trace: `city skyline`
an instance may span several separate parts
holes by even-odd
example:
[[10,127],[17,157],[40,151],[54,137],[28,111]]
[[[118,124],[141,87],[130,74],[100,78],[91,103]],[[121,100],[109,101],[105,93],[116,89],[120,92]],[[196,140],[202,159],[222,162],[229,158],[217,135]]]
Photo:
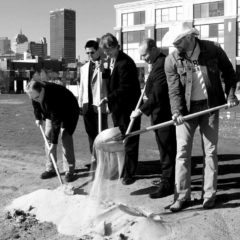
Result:
[[3,1],[0,10],[0,19],[2,24],[0,24],[0,37],[7,37],[12,41],[17,34],[22,30],[22,33],[31,41],[38,42],[42,37],[46,37],[48,46],[48,55],[50,52],[50,11],[63,8],[72,9],[76,11],[76,56],[77,58],[80,54],[81,60],[87,59],[84,53],[84,46],[86,41],[91,38],[100,37],[107,32],[114,33],[114,27],[116,23],[116,19],[114,5],[120,3],[131,2],[133,1],[121,0],[90,0],[86,1],[80,0],[53,0],[49,1],[45,0],[40,1],[32,0],[21,0],[20,2],[16,0]]

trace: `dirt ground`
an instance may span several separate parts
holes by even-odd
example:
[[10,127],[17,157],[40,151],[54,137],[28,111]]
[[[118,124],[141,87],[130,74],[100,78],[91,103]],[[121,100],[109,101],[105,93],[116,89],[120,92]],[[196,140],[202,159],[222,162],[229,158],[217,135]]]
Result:
[[[130,205],[140,207],[155,213],[161,213],[164,219],[172,224],[172,228],[178,229],[182,233],[174,239],[185,239],[184,234],[188,235],[189,239],[240,240],[240,230],[240,154],[239,150],[240,118],[240,107],[228,110],[221,113],[219,146],[218,150],[219,158],[219,170],[217,202],[216,207],[211,210],[203,210],[201,198],[202,176],[202,156],[199,135],[195,136],[192,161],[192,207],[178,213],[172,213],[166,208],[173,202],[173,196],[153,200],[147,196],[154,188],[150,182],[160,176],[158,154],[154,136],[152,132],[143,134],[140,141],[139,164],[135,183],[129,186],[121,186],[119,191],[123,202]],[[45,222],[40,223],[30,217],[27,221],[19,223],[7,216],[4,208],[15,198],[39,189],[53,189],[59,186],[57,178],[42,181],[39,176],[44,169],[44,144],[39,130],[35,125],[32,107],[26,95],[0,95],[0,219],[0,240],[14,239],[31,240],[57,240],[84,239],[59,234],[53,224]],[[84,129],[82,118],[80,117],[74,140],[77,163],[76,168],[76,179],[73,184],[76,187],[80,186],[90,179],[89,174],[90,157],[87,136]],[[142,127],[149,126],[149,119],[143,118]],[[85,185],[82,190],[87,192],[89,185]],[[61,170],[61,157],[59,151],[59,166]]]

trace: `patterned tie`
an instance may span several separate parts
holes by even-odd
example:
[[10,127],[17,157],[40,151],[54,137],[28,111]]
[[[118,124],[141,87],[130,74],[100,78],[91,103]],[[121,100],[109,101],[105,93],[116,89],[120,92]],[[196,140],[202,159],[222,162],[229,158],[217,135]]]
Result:
[[115,63],[115,59],[112,58],[110,62],[110,66],[111,74],[112,74],[114,67]]
[[200,79],[200,84],[204,94],[206,98],[208,97],[206,87],[204,80],[202,71],[201,71],[199,66],[197,66],[197,71],[198,69],[197,74],[198,79]]

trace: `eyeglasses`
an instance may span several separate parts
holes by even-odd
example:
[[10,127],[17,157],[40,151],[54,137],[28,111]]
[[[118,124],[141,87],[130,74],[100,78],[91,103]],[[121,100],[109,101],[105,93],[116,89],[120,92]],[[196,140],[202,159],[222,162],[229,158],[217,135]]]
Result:
[[90,52],[86,52],[87,55],[91,55],[90,54],[92,55],[96,52],[91,51]]

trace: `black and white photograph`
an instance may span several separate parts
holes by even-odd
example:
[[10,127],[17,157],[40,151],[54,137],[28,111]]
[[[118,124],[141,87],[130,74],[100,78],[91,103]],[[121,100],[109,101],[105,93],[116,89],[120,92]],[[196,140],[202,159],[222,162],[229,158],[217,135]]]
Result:
[[240,240],[240,235],[240,65],[240,0],[41,0],[2,0],[0,11],[0,240],[218,240]]

